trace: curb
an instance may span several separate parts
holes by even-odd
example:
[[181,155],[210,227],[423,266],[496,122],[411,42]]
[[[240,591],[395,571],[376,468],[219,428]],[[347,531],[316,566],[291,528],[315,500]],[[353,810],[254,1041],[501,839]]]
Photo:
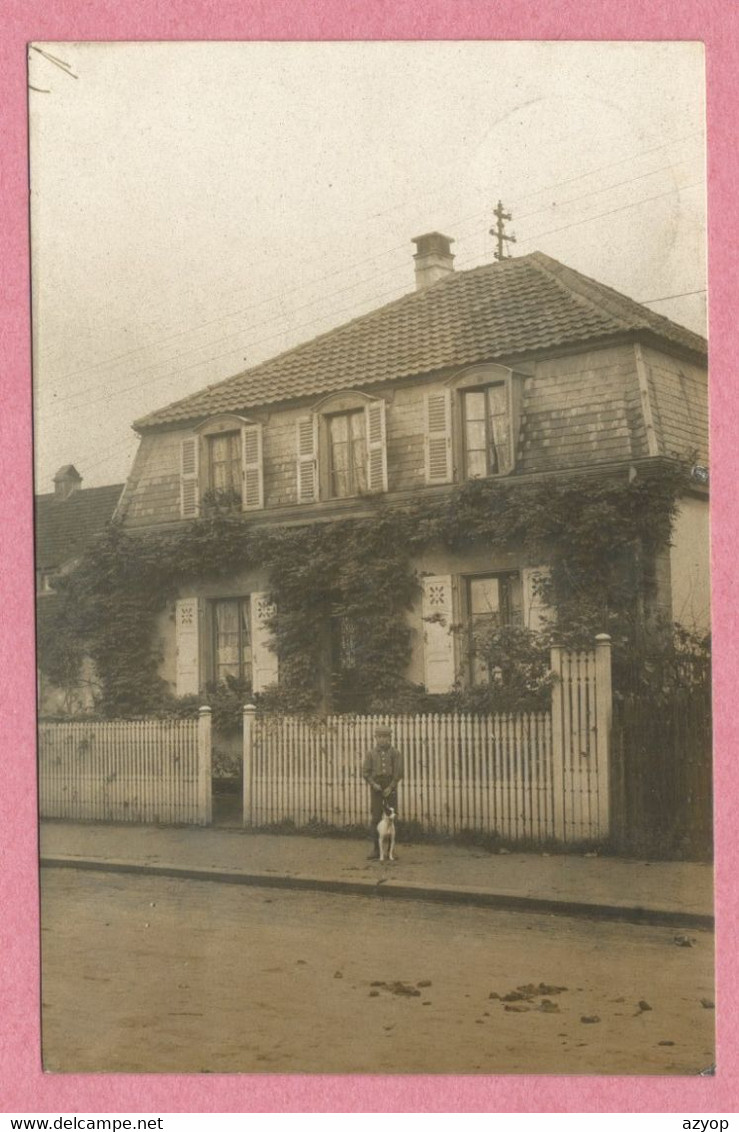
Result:
[[40,858],[40,868],[65,868],[135,875],[147,875],[257,887],[360,896],[418,900],[457,905],[466,905],[501,910],[619,921],[652,926],[676,926],[714,930],[714,916],[706,914],[626,905],[580,902],[514,895],[475,889],[458,889],[442,886],[427,887],[407,883],[399,884],[382,879],[377,882],[332,880],[318,877],[248,873],[242,871],[148,863],[110,859],[106,860],[64,856],[52,856]]

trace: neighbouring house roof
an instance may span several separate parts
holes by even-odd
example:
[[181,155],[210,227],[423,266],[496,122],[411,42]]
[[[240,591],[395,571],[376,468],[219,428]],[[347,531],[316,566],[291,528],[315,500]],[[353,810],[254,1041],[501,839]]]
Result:
[[36,567],[43,570],[57,568],[79,556],[94,537],[102,531],[110,520],[123,490],[123,483],[79,490],[66,498],[60,498],[53,493],[37,495],[35,501]]
[[142,430],[162,425],[199,419],[222,412],[232,412],[354,387],[363,387],[454,367],[495,360],[514,361],[517,355],[581,344],[639,332],[700,356],[706,356],[705,339],[625,296],[537,251],[528,255],[450,275],[431,286],[418,290],[280,355],[141,418],[134,426]]

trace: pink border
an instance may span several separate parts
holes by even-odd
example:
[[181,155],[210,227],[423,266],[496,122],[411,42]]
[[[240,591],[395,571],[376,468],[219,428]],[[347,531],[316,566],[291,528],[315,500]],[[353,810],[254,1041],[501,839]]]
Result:
[[[739,418],[733,399],[737,352],[733,324],[739,278],[736,256],[737,212],[733,150],[738,133],[737,30],[739,12],[730,0],[666,0],[648,5],[629,0],[562,0],[545,6],[475,0],[307,0],[246,6],[238,1],[174,0],[162,6],[136,0],[116,5],[96,0],[5,0],[0,38],[1,169],[0,274],[4,304],[0,335],[3,351],[0,458],[2,462],[0,583],[2,593],[0,749],[5,770],[0,809],[3,860],[0,876],[1,934],[0,1095],[4,1112],[216,1112],[453,1111],[464,1112],[653,1111],[710,1113],[737,1111],[736,965],[733,942],[737,937],[737,895],[732,881],[739,869],[739,848],[735,840],[733,756],[739,748],[739,731],[731,709],[739,665],[730,643],[737,632],[737,583],[734,557],[739,451],[732,428]],[[704,1079],[505,1077],[330,1077],[46,1076],[40,1071],[35,787],[31,500],[29,277],[28,269],[25,44],[29,40],[196,39],[658,39],[704,40],[708,71],[713,455],[712,463],[716,673],[717,900],[719,953],[718,1076]]]

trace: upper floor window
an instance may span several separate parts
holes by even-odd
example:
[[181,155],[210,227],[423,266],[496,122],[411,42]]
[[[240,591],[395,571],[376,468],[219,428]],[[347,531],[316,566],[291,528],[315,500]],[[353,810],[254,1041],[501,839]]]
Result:
[[327,417],[329,480],[329,493],[331,498],[353,496],[367,491],[367,432],[364,409],[360,409],[350,412],[333,414]]
[[465,478],[476,478],[508,473],[512,468],[511,423],[506,385],[501,383],[461,392],[464,439]]
[[387,471],[385,401],[352,392],[331,395],[318,404],[311,415],[297,421],[297,493],[299,502],[311,502],[320,499],[333,499],[387,491]]
[[430,484],[508,474],[514,470],[519,428],[523,376],[505,367],[493,363],[473,367],[457,375],[443,386],[435,386],[426,393],[426,482]]
[[230,414],[210,419],[198,427],[193,434],[182,439],[180,446],[180,512],[183,518],[195,517],[203,511],[203,506],[229,510],[255,510],[264,506],[263,482],[262,425]]
[[219,493],[231,493],[241,501],[242,493],[242,453],[240,432],[236,431],[205,437],[208,454],[208,486],[211,491]]

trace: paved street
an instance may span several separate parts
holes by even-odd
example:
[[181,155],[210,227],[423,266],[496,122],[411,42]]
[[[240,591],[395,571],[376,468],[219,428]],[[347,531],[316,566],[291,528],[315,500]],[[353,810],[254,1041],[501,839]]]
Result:
[[42,871],[43,1025],[45,1068],[53,1071],[208,1072],[371,1072],[696,1074],[713,1062],[714,1011],[700,1002],[713,1000],[713,935],[697,929],[688,934],[693,946],[679,946],[674,929],[358,897],[300,893],[167,878],[46,869]]

